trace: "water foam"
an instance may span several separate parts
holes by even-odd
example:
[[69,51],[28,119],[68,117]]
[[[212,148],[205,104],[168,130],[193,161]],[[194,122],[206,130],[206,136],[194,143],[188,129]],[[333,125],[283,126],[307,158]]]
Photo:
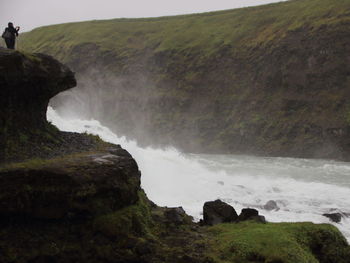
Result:
[[[95,120],[63,119],[53,109],[48,108],[48,119],[60,129],[65,131],[86,132],[99,135],[104,140],[121,145],[131,153],[136,160],[142,172],[142,186],[151,200],[162,206],[183,206],[186,211],[198,220],[201,216],[202,207],[205,201],[214,200],[219,198],[233,205],[238,212],[245,207],[257,207],[268,221],[274,222],[289,221],[287,222],[310,221],[317,223],[330,223],[322,214],[332,212],[350,213],[350,164],[343,162],[287,158],[267,158],[247,156],[221,155],[185,155],[174,149],[163,150],[148,148],[139,148],[134,141],[128,141],[123,137],[119,137]],[[350,241],[350,218],[344,218],[340,224],[335,224]],[[262,210],[263,205],[270,200],[275,200],[279,207],[279,211],[270,211]]]

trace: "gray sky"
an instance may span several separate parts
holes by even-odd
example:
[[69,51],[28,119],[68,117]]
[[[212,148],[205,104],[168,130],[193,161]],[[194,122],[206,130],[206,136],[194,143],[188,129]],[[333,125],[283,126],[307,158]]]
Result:
[[191,0],[92,0],[12,0],[8,1],[4,0],[0,0],[0,27],[5,28],[8,22],[13,22],[15,26],[21,26],[21,31],[27,31],[40,26],[67,22],[100,19],[105,19],[125,17],[152,17],[203,12],[236,8],[240,7],[257,5],[283,1],[281,0]]

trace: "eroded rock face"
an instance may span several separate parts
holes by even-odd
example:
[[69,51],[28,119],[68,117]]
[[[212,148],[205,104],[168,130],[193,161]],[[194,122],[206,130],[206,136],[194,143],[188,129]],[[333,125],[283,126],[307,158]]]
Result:
[[0,48],[0,107],[1,121],[0,126],[10,127],[16,125],[18,121],[21,121],[22,127],[30,125],[42,125],[46,120],[46,111],[50,98],[63,91],[71,88],[76,85],[76,81],[73,72],[65,66],[50,56],[42,54],[25,54],[15,51]]
[[[65,66],[53,58],[43,54],[27,54],[16,51],[0,48],[0,151],[0,160],[9,159],[14,155],[19,156],[21,149],[26,142],[33,141],[35,136],[43,138],[46,137],[47,141],[54,140],[50,137],[56,137],[55,131],[51,130],[46,118],[46,112],[49,101],[52,97],[59,93],[75,86],[76,82],[73,72]],[[45,136],[49,132],[50,136]]]

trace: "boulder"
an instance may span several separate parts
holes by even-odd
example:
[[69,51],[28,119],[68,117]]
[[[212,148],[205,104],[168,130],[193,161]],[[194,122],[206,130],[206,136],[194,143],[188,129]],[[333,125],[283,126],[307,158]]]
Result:
[[330,221],[337,223],[340,223],[342,218],[342,214],[340,213],[326,213],[322,215],[330,219]]
[[265,217],[260,215],[259,214],[258,210],[250,208],[245,208],[243,209],[242,209],[241,213],[238,217],[237,221],[240,222],[249,220],[253,220],[262,223],[266,223]]
[[276,210],[276,211],[280,209],[277,204],[276,201],[273,200],[269,200],[263,207],[265,210],[269,211]]
[[205,203],[203,209],[203,224],[206,225],[213,225],[221,223],[229,222],[233,222],[237,220],[238,216],[234,208],[226,203],[221,201],[222,200],[215,200],[217,201],[213,201],[207,202]]
[[224,186],[226,184],[222,181],[217,181],[217,184]]
[[140,188],[140,173],[134,158],[119,146],[115,145],[103,150],[90,153],[72,155],[65,158],[61,158],[35,163],[25,163],[18,165],[14,165],[0,169],[0,216],[7,219],[31,219],[50,220],[83,218],[105,214],[136,203],[138,199],[138,192]]

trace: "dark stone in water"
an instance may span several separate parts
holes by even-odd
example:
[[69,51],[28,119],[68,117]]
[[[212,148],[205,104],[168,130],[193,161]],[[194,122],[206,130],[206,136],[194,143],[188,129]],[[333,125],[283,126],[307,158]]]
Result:
[[224,185],[224,182],[222,181],[218,181],[216,182],[220,185]]
[[330,221],[337,223],[340,223],[341,222],[342,214],[340,213],[326,213],[322,215],[330,219]]
[[278,210],[280,209],[277,204],[276,201],[272,200],[270,200],[262,207],[266,210],[270,211],[274,210]]

